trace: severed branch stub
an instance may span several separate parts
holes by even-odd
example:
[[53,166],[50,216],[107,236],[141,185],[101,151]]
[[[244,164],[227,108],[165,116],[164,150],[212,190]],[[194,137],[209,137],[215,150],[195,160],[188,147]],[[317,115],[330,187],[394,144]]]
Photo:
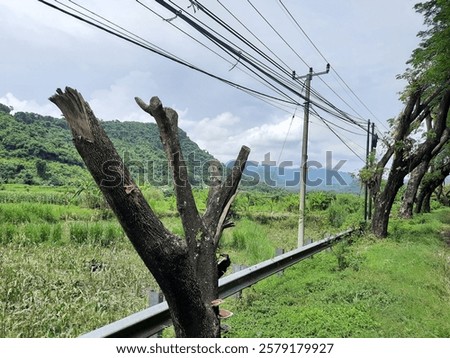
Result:
[[187,242],[192,252],[196,245],[195,241],[199,231],[202,231],[202,224],[189,181],[187,166],[182,153],[178,133],[178,115],[172,108],[164,108],[159,98],[155,96],[151,98],[150,103],[147,105],[144,101],[137,97],[135,99],[138,105],[155,119],[160,132],[161,141],[172,171],[177,202],[177,206],[182,222]]
[[140,97],[135,97],[137,104],[154,118],[160,130],[161,139],[166,155],[171,165],[177,199],[177,204],[188,241],[198,238],[199,231],[210,231],[208,236],[213,236],[216,245],[224,227],[225,219],[233,201],[250,151],[247,146],[242,147],[234,166],[228,178],[222,183],[220,169],[221,164],[215,161],[211,161],[209,170],[212,178],[208,198],[207,209],[202,219],[199,215],[188,178],[187,166],[183,158],[178,136],[178,117],[175,111],[170,108],[164,108],[158,97],[152,97],[148,105]]

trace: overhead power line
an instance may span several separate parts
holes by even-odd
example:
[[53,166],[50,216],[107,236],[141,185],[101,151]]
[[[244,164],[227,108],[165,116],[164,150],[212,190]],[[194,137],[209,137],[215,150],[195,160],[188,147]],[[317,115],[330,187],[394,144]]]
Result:
[[[320,50],[311,38],[306,32],[291,12],[283,2],[282,0],[277,0],[285,12],[291,20],[297,27],[310,43],[326,63],[331,63]],[[347,83],[337,71],[334,67],[332,70],[336,75],[341,82],[345,87],[368,112],[375,119],[380,123],[387,129],[384,123],[377,118],[377,117],[372,111]],[[348,106],[352,109],[359,115],[351,106]],[[324,80],[321,81],[325,82]]]
[[343,140],[339,134],[329,125],[328,121],[324,120],[325,119],[316,112],[317,111],[312,110],[312,111],[317,118],[319,118],[326,126],[342,143],[356,156],[364,163],[367,161],[357,153],[347,142],[348,141]]
[[[38,1],[76,19],[137,46],[229,85],[281,109],[288,112],[288,108],[303,106],[298,100],[306,98],[303,92],[304,82],[296,79],[288,65],[266,45],[261,41],[251,41],[230,24],[219,17],[198,1],[195,1],[194,14],[190,14],[170,0],[170,4],[163,0],[154,0],[159,4],[170,11],[176,17],[171,20],[166,22],[229,64],[232,69],[237,68],[253,78],[277,95],[272,95],[229,80],[197,66],[159,47],[145,39],[89,9],[69,0],[76,8],[63,4],[60,0],[55,0],[60,6],[45,0]],[[338,124],[324,118],[318,111],[333,117],[339,122],[366,131],[366,123],[357,112],[355,117],[335,105],[315,90],[311,90],[311,105],[315,107],[315,113],[333,133],[333,126],[342,130],[349,130]],[[215,50],[176,24],[179,20],[185,22],[199,34],[217,47]],[[218,25],[228,36],[222,34],[197,18],[201,14],[205,14],[213,23]],[[228,7],[227,11],[238,24],[254,37],[258,38],[256,34],[237,17]],[[281,35],[256,7],[250,0],[248,2],[273,30]],[[164,17],[141,1],[135,1],[162,19],[170,20]],[[260,43],[267,52],[255,45]],[[338,94],[334,92],[339,98],[345,102]],[[354,135],[359,133],[351,131]],[[218,1],[223,8],[222,3]]]
[[[316,91],[311,91],[313,92],[313,96],[320,100],[318,101],[325,102],[330,108],[324,108],[323,104],[312,101],[316,106],[322,109],[332,115],[343,120],[357,125],[362,128],[366,128],[365,121],[358,121],[352,118],[349,114],[335,106],[328,101],[325,101],[323,97],[319,95]],[[225,24],[225,22],[217,18],[207,7],[198,1],[195,2],[199,10],[205,13],[209,16],[215,19],[221,26],[230,28]],[[297,96],[299,96],[304,99],[304,96],[298,92],[298,89],[294,88],[290,85],[285,82],[282,83],[278,82],[280,84],[285,88],[289,90]],[[177,10],[169,5],[163,0],[156,0],[156,1],[172,11],[174,13],[182,11],[182,10],[179,6]],[[242,37],[239,38],[239,35],[236,35],[236,31],[232,30],[231,33],[238,37],[238,38],[242,40]],[[192,21],[188,21],[189,24],[192,25]],[[224,50],[230,50],[227,46]],[[174,2],[169,0],[169,2],[173,4]],[[198,30],[198,26],[193,27]],[[186,18],[180,15],[182,19]],[[259,11],[257,12],[262,15]]]
[[[231,86],[252,94],[263,97],[267,99],[277,101],[287,104],[301,105],[295,101],[290,101],[273,96],[267,94],[247,87],[213,74],[194,65],[172,54],[145,40],[140,40],[140,37],[128,31],[129,35],[127,35],[123,32],[116,30],[111,26],[102,23],[89,16],[80,14],[77,10],[66,5],[57,0],[54,0],[58,3],[76,12],[77,13],[72,13],[45,0],[37,0],[40,2],[63,13],[112,35],[163,57],[177,63],[215,79]],[[110,20],[109,24],[114,24]],[[122,27],[116,25],[119,29]]]

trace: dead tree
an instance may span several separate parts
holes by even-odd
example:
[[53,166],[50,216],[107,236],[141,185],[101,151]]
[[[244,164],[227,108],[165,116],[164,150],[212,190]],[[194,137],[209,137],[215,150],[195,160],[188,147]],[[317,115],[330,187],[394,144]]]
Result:
[[[177,337],[220,337],[220,323],[216,308],[211,306],[211,302],[218,297],[218,276],[216,252],[223,229],[226,225],[227,215],[236,193],[237,188],[250,151],[247,146],[242,147],[233,168],[223,183],[219,175],[215,175],[211,181],[206,212],[201,216],[198,212],[189,181],[187,167],[182,155],[178,135],[177,112],[169,108],[164,108],[158,97],[153,97],[148,105],[136,97],[137,104],[155,119],[159,128],[161,140],[172,171],[178,210],[186,236],[182,238],[167,230],[155,214],[132,179],[128,170],[88,104],[76,89],[66,88],[64,92],[59,89],[50,99],[61,110],[71,129],[75,146],[134,247],[157,282],[166,297]],[[218,173],[217,163],[212,163],[212,170]]]

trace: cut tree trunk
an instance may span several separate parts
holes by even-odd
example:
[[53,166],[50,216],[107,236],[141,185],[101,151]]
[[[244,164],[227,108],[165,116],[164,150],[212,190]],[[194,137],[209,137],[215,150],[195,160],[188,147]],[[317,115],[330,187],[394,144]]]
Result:
[[[75,146],[97,184],[137,252],[157,282],[166,298],[177,337],[220,337],[220,323],[216,312],[211,306],[210,302],[217,297],[217,270],[215,252],[223,224],[221,218],[226,216],[238,184],[228,187],[219,182],[214,190],[209,190],[216,203],[226,202],[208,209],[217,213],[206,227],[204,218],[199,216],[187,177],[187,171],[179,145],[176,112],[167,108],[163,108],[158,98],[154,96],[149,106],[138,102],[140,106],[156,118],[165,150],[172,167],[178,208],[186,235],[185,239],[181,238],[168,231],[154,213],[130,175],[128,170],[88,104],[77,90],[66,88],[65,92],[58,89],[56,94],[50,98],[61,110],[71,129]],[[247,146],[242,148],[232,174],[235,182],[239,183],[249,152]],[[202,266],[196,262],[196,252],[202,260]]]

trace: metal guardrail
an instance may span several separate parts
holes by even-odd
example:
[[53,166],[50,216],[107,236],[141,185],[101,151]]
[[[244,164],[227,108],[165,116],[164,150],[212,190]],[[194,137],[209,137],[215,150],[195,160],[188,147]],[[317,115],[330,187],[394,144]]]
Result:
[[[253,285],[259,281],[264,279],[293,265],[300,261],[320,252],[331,246],[337,241],[351,234],[358,230],[350,229],[341,233],[288,252],[269,260],[260,263],[224,277],[219,280],[219,298],[225,298],[237,293],[244,289]],[[171,319],[167,301],[151,307],[133,314],[122,319],[80,336],[80,338],[138,338],[151,337],[165,328],[171,325]]]

